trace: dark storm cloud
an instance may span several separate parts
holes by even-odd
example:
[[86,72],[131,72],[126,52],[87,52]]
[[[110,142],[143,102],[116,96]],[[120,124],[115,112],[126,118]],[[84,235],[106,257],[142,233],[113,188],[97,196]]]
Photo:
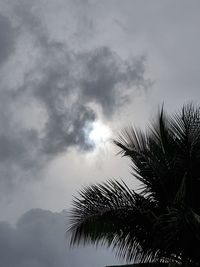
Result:
[[59,213],[55,213],[48,211],[39,209],[35,209],[29,211],[22,216],[17,223],[16,228],[5,222],[0,222],[0,267],[8,267],[12,266],[19,267],[53,267],[57,266],[61,267],[72,266],[90,267],[95,266],[104,266],[107,264],[115,262],[114,258],[106,251],[98,251],[91,248],[69,249],[69,241],[65,234],[67,226],[66,225],[66,214],[63,212]]
[[0,64],[1,64],[7,60],[10,55],[14,52],[15,38],[15,32],[14,28],[13,28],[10,20],[5,16],[1,14],[0,15]]

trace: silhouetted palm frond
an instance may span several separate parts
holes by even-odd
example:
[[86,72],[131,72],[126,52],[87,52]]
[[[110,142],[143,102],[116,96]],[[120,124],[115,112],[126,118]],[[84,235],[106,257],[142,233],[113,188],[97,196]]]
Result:
[[[155,208],[154,203],[131,190],[122,182],[110,181],[103,184],[93,185],[84,189],[80,194],[81,198],[79,199],[75,199],[73,204],[74,208],[71,213],[71,225],[70,230],[72,233],[72,244],[81,242],[86,243],[106,244],[111,245],[117,249],[117,254],[122,257],[126,257],[129,260],[141,258],[145,261],[145,257],[152,257],[153,255],[149,247],[149,238],[148,236],[150,233],[147,226],[149,225],[149,229],[155,219],[153,211]],[[146,212],[148,208],[150,212]],[[140,244],[138,241],[140,238]]]
[[114,181],[90,186],[82,190],[79,197],[74,200],[71,215],[71,225],[70,230],[72,234],[71,243],[91,243],[111,246],[116,249],[117,255],[130,261],[139,262],[172,262],[184,264],[198,265],[200,261],[199,249],[200,245],[200,109],[190,105],[183,106],[182,111],[170,117],[165,114],[162,108],[156,120],[150,126],[145,133],[131,127],[124,130],[114,142],[120,149],[123,156],[128,156],[133,164],[134,175],[141,183],[141,190],[137,193],[127,187],[125,183]]

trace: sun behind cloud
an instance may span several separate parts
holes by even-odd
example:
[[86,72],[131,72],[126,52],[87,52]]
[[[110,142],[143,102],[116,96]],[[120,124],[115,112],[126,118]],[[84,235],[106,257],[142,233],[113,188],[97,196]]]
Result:
[[94,144],[95,148],[100,148],[105,145],[105,144],[111,137],[111,131],[109,127],[104,124],[100,121],[96,121],[92,124],[91,129],[91,130],[88,135],[88,138],[91,143]]

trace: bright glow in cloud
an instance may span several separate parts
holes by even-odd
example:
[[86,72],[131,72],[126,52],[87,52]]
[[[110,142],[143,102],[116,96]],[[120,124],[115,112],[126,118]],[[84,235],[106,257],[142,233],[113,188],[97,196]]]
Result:
[[111,130],[105,125],[101,122],[99,121],[97,121],[92,124],[92,128],[89,134],[89,139],[97,148],[102,146],[108,141],[111,136]]

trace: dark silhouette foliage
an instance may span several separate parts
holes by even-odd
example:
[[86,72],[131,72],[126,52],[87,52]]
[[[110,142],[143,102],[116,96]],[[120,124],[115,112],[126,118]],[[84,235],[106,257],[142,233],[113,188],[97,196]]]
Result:
[[162,108],[156,120],[150,125],[146,133],[130,127],[124,130],[118,139],[113,142],[119,147],[122,155],[130,158],[132,162],[133,174],[141,183],[141,190],[130,189],[123,181],[111,180],[105,183],[92,185],[85,188],[80,192],[80,197],[74,199],[71,214],[71,225],[69,230],[72,234],[71,239],[71,244],[88,243],[111,246],[116,250],[116,254],[130,262],[141,263],[172,263],[191,266],[200,264],[200,108],[191,104],[183,106],[182,110],[172,116],[167,116]]

